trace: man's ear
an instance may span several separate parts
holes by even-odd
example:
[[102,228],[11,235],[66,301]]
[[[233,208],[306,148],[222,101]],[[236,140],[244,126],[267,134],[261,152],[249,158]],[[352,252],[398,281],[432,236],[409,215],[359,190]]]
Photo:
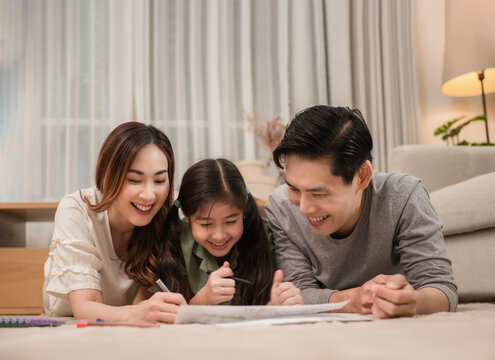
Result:
[[359,182],[359,189],[362,190],[366,189],[366,188],[371,180],[373,172],[372,163],[368,160],[366,160],[360,167],[358,174]]

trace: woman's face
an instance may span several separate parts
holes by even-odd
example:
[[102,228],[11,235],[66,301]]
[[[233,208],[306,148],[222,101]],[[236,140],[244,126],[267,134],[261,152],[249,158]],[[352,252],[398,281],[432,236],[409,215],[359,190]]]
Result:
[[241,237],[243,233],[243,212],[235,205],[228,203],[215,203],[214,205],[208,204],[201,206],[195,213],[188,217],[194,239],[208,251],[213,257],[222,257],[226,256]]
[[149,144],[142,148],[137,154],[126,176],[121,190],[117,197],[109,209],[109,214],[120,231],[130,230],[137,226],[147,226],[163,205],[169,193],[170,187],[168,169],[168,163],[166,155],[154,144]]

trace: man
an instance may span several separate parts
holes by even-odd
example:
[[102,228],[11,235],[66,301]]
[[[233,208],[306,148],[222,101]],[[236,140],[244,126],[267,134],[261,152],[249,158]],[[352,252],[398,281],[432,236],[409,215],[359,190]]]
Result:
[[286,183],[275,190],[269,197],[265,208],[274,237],[277,266],[283,270],[287,281],[291,281],[301,289],[305,304],[349,301],[340,311],[370,314],[382,318],[448,311],[455,311],[457,304],[457,288],[454,281],[450,262],[445,251],[440,222],[419,179],[405,174],[373,172],[371,161],[372,138],[360,111],[341,107],[315,106],[298,113],[289,125],[280,144],[272,154],[277,166],[285,170]]

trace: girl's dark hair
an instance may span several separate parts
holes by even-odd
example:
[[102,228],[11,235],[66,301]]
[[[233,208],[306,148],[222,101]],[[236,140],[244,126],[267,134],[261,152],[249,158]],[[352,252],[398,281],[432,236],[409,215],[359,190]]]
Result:
[[334,107],[323,105],[318,105],[306,109],[298,113],[289,124],[281,141],[273,153],[274,162],[280,168],[284,168],[284,162],[287,156],[294,155],[313,160],[322,158],[328,160],[332,174],[343,178],[344,183],[351,184],[355,174],[366,160],[372,161],[371,151],[373,146],[372,138],[365,121],[360,111],[356,109],[352,110],[346,107]]
[[[236,283],[236,298],[239,303],[260,305],[269,302],[274,266],[273,254],[268,242],[262,219],[253,196],[247,192],[246,185],[242,176],[237,168],[231,161],[224,159],[207,159],[198,162],[190,167],[183,176],[178,198],[182,212],[186,217],[194,214],[203,205],[213,205],[220,202],[234,204],[242,210],[244,216],[243,223],[243,233],[236,245],[239,251],[238,265],[236,271],[236,276],[252,281],[252,285]],[[183,223],[179,217],[178,208],[174,205],[169,212],[164,224],[164,235],[160,263],[160,275],[171,291],[185,294],[186,298],[191,294],[187,281],[181,274],[179,268],[179,260],[182,255],[180,249],[180,238],[183,228]]]
[[120,193],[128,172],[131,167],[138,152],[147,145],[154,144],[165,154],[168,162],[168,174],[170,186],[170,190],[163,206],[148,225],[141,227],[135,227],[124,259],[124,270],[127,275],[142,286],[147,287],[155,284],[158,262],[156,255],[159,247],[163,222],[173,201],[174,177],[175,165],[173,149],[167,136],[160,130],[153,126],[137,122],[126,122],[116,127],[105,140],[100,151],[96,167],[95,177],[96,187],[102,194],[102,200],[97,204],[91,204],[87,198],[82,197],[90,209],[99,212],[107,210]]

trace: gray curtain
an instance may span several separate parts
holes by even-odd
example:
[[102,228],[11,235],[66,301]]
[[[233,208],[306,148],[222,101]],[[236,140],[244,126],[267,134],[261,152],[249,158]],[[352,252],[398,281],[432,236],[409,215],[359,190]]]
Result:
[[326,0],[324,4],[326,17],[329,87],[330,104],[335,105],[351,105],[361,110],[367,121],[374,140],[373,163],[375,169],[386,171],[387,152],[400,144],[419,144],[419,124],[418,95],[414,45],[413,20],[413,0]]

